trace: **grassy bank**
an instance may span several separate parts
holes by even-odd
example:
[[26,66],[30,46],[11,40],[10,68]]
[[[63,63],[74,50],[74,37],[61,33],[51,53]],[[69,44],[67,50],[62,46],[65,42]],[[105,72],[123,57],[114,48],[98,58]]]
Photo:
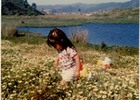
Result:
[[2,22],[5,23],[18,23],[19,26],[32,27],[49,27],[64,26],[80,25],[87,22],[89,18],[90,17],[82,15],[74,14],[74,15],[72,14],[68,15],[70,14],[66,15],[59,14],[57,15],[53,15],[37,16],[2,16]]
[[[91,49],[107,53],[115,52],[117,55],[117,53],[121,55],[125,55],[123,56],[127,55],[131,56],[134,55],[138,55],[138,48],[125,46],[110,46],[106,45],[106,47],[102,49],[101,50],[101,45],[91,44],[87,43],[88,40],[84,37],[86,37],[85,33],[81,33],[80,35],[80,32],[86,32],[84,31],[80,31],[79,29],[79,33],[76,31],[78,35],[78,36],[72,36],[71,41],[73,41],[73,43],[78,47],[82,47],[80,48],[84,50],[85,48],[85,51],[89,49]],[[18,32],[15,36],[14,34],[16,33],[11,33],[14,35],[8,36],[2,36],[3,41],[4,40],[8,40],[11,41],[16,44],[26,43],[29,44],[33,44],[37,45],[46,43],[47,36],[45,35],[43,35],[39,33],[34,33],[23,31],[18,31]],[[79,35],[80,38],[78,38]],[[75,32],[74,34],[76,34]],[[73,38],[74,37],[76,38]],[[82,38],[83,37],[85,38]]]
[[[94,76],[93,80],[87,80],[87,78],[81,78],[77,81],[70,83],[69,86],[64,88],[60,87],[59,82],[61,78],[58,72],[60,72],[60,69],[54,69],[53,64],[53,60],[56,55],[56,51],[52,48],[48,47],[46,43],[46,37],[39,34],[34,34],[23,32],[19,32],[23,36],[4,38],[2,39],[1,50],[2,50],[1,57],[1,73],[2,79],[1,77],[2,91],[2,99],[12,99],[12,100],[16,99],[25,100],[23,99],[42,100],[46,99],[49,100],[55,100],[59,99],[72,100],[97,100],[101,99],[106,100],[119,100],[117,99],[127,100],[131,99],[134,100],[138,100],[138,71],[138,49],[129,47],[108,47],[105,49],[101,49],[99,45],[98,46],[94,45],[74,43],[77,49],[79,54],[84,60],[84,65],[87,69],[91,71]],[[96,65],[97,61],[103,54],[111,58],[113,62],[113,65],[111,69],[107,71],[102,71],[99,66]]]

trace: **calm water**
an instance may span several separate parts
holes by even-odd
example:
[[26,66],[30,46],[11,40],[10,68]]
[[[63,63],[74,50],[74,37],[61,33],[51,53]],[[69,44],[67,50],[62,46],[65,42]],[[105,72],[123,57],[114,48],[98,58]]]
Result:
[[[72,36],[69,34],[75,30],[87,30],[88,32],[88,42],[94,44],[101,44],[102,40],[103,42],[104,40],[105,44],[110,45],[127,46],[139,47],[139,24],[83,24],[85,25],[78,26],[62,27],[57,27],[63,30],[67,35],[68,37]],[[54,29],[52,28],[31,28],[19,27],[18,30],[28,31],[32,32],[39,33],[46,35],[48,34],[51,29]]]

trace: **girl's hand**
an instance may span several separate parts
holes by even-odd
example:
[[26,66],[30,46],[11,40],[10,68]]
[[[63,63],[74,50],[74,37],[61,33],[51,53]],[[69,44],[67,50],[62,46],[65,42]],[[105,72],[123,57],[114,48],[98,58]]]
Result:
[[80,63],[80,59],[78,55],[77,54],[74,58],[76,62],[76,68],[75,77],[78,78],[80,77],[80,68],[81,64]]
[[57,68],[58,66],[58,58],[54,61],[53,66]]
[[58,62],[55,62],[54,61],[53,66],[57,68],[58,66]]

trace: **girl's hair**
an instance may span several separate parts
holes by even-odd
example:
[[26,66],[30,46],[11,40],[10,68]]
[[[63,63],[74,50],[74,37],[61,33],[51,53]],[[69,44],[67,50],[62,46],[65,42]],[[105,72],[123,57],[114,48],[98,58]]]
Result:
[[66,35],[62,30],[55,28],[56,29],[52,29],[49,33],[47,39],[47,43],[50,47],[51,46],[55,47],[55,44],[57,44],[61,45],[63,49],[64,49],[68,48],[66,47],[75,48],[71,41],[68,39]]

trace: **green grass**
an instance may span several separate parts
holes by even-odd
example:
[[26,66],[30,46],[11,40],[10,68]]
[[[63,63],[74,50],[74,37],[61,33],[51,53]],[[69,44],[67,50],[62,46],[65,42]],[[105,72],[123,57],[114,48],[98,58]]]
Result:
[[[8,22],[15,23],[13,22],[19,23],[19,26],[34,27],[49,27],[64,26],[79,25],[84,23],[87,21],[85,21],[88,17],[81,15],[68,15],[70,16],[66,15],[47,15],[45,16],[20,16],[22,17],[16,16],[2,16],[2,22],[5,23],[10,23]],[[21,23],[22,20],[25,23]]]
[[18,31],[19,36],[18,34],[18,36],[8,37],[2,37],[3,40],[9,40],[17,44],[23,43],[34,44],[39,44],[46,43],[46,38],[48,37],[40,34],[35,33],[31,33],[23,31]]
[[[131,56],[126,54],[124,56],[120,53],[113,50],[107,51],[101,51],[99,46],[95,46],[88,44],[84,44],[74,43],[80,56],[84,61],[84,67],[91,71],[94,76],[93,80],[87,80],[87,78],[81,78],[78,80],[70,83],[68,87],[60,87],[59,83],[61,79],[60,74],[60,69],[55,69],[53,66],[53,60],[56,55],[55,49],[48,47],[46,43],[43,42],[39,44],[35,42],[30,42],[32,38],[26,41],[20,42],[21,38],[25,37],[15,37],[12,39],[4,40],[2,38],[2,42],[1,65],[1,84],[2,90],[1,94],[2,99],[18,99],[22,100],[27,99],[37,99],[44,100],[42,99],[53,100],[59,99],[72,100],[82,100],[80,99],[87,100],[98,100],[102,99],[109,100],[114,99],[112,100],[124,99],[128,100],[130,99],[134,100],[138,100],[138,72],[138,54],[133,53]],[[96,65],[97,61],[103,54],[111,58],[113,62],[113,65],[111,69],[106,71],[102,71],[99,66]],[[44,37],[40,37],[43,39],[44,42]],[[119,50],[123,51],[123,48]],[[15,38],[17,38],[16,42]],[[35,37],[34,38],[36,41]]]

